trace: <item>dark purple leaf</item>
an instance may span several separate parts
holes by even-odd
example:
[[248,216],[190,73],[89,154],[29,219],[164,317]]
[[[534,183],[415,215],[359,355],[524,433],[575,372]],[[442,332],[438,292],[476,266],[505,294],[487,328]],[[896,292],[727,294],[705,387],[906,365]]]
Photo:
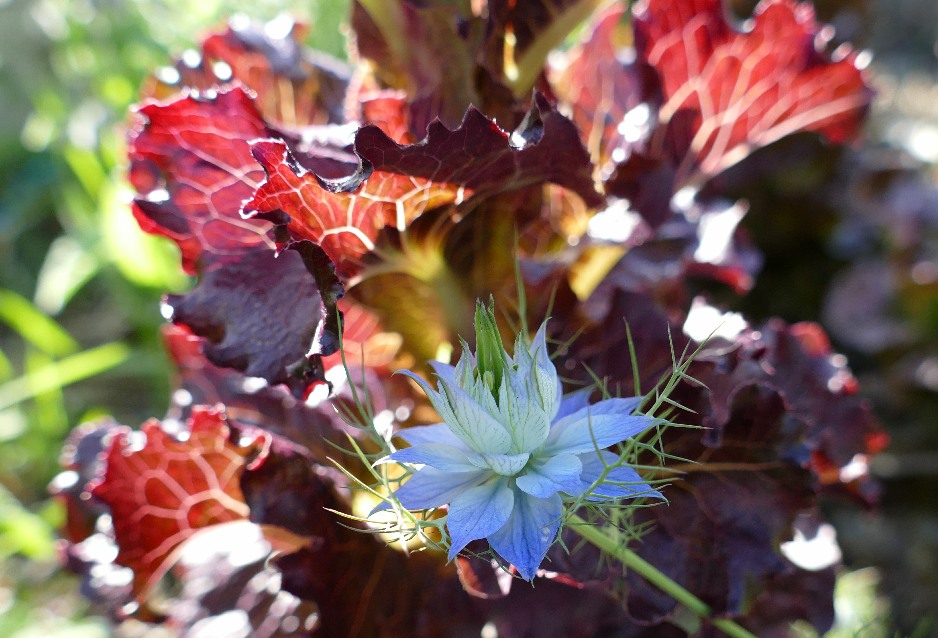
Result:
[[49,486],[49,492],[63,504],[66,511],[64,528],[60,532],[70,544],[78,544],[94,534],[96,521],[100,515],[106,513],[106,509],[101,503],[91,499],[87,489],[88,483],[101,473],[104,454],[114,430],[120,426],[115,421],[108,419],[100,421],[84,423],[73,429],[65,443],[59,461],[63,471],[55,477]]
[[[338,349],[338,316],[335,304],[342,291],[326,259],[315,245],[300,245],[297,251],[287,250],[277,255],[271,250],[260,248],[243,253],[238,261],[227,263],[203,273],[197,286],[185,295],[169,295],[165,302],[172,310],[172,321],[185,325],[195,333],[208,339],[205,349],[206,356],[216,365],[237,368],[249,376],[262,377],[272,383],[286,383],[301,395],[311,382],[322,379],[321,363],[316,355],[330,354]],[[321,289],[307,267],[312,267],[326,286]]]

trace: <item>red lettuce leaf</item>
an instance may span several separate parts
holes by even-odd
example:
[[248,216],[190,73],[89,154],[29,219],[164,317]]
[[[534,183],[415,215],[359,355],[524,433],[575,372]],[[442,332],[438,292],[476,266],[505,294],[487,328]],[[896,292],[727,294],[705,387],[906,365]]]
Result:
[[836,473],[832,476],[823,471],[829,464],[838,469],[845,467],[858,455],[874,454],[885,447],[886,439],[872,413],[870,405],[856,396],[859,384],[846,366],[846,358],[832,352],[828,338],[818,324],[804,322],[789,326],[774,318],[756,330],[746,330],[737,337],[732,352],[720,355],[713,361],[709,355],[702,356],[697,370],[698,378],[709,388],[711,411],[704,416],[704,424],[712,428],[706,438],[709,445],[720,445],[719,437],[737,393],[748,386],[759,386],[777,392],[784,402],[788,414],[804,426],[799,437],[812,455],[811,464],[822,483],[839,483],[843,479]]
[[616,3],[596,15],[583,41],[564,55],[560,68],[552,69],[551,83],[560,101],[572,110],[572,118],[599,171],[600,178],[609,177],[617,157],[619,162],[638,139],[639,131],[628,127],[624,119],[629,112],[646,102],[657,102],[658,80],[652,69],[640,61],[634,60],[634,51],[623,46],[630,38],[627,25],[622,21],[627,8]]
[[[88,471],[77,463],[97,468],[101,477],[86,487],[109,504],[114,524],[114,538],[102,531],[80,539],[70,538],[62,553],[67,566],[82,577],[82,590],[101,611],[120,621],[132,614],[138,621],[162,623],[167,628],[183,632],[209,632],[226,612],[240,610],[252,636],[307,635],[316,623],[315,606],[280,589],[280,574],[266,563],[274,549],[287,552],[310,543],[298,535],[310,530],[305,521],[322,514],[319,495],[323,488],[307,452],[265,432],[226,421],[219,409],[194,408],[188,433],[171,437],[155,421],[145,425],[142,433],[129,434],[121,425],[82,426],[73,434],[74,445],[63,460],[86,475]],[[148,596],[149,587],[170,569],[181,587],[168,601]],[[125,578],[125,561],[136,571],[133,579]],[[139,434],[148,438],[139,450],[133,438]],[[261,527],[244,519],[250,507],[250,519],[265,526]],[[100,505],[93,515],[108,513]],[[150,552],[141,558],[137,547]],[[86,495],[82,500],[100,504]],[[76,510],[68,509],[70,519]]]
[[245,501],[250,509],[249,519],[257,524],[274,525],[301,536],[310,536],[322,534],[324,526],[329,523],[330,513],[323,510],[324,504],[333,502],[334,498],[329,491],[331,487],[317,476],[321,473],[312,454],[304,448],[278,436],[272,436],[269,445],[241,477],[240,484]]
[[457,203],[472,196],[481,198],[550,181],[571,189],[593,206],[601,201],[592,184],[592,166],[572,123],[554,110],[541,96],[521,127],[509,136],[475,108],[469,108],[459,129],[449,130],[439,122],[432,124],[424,141],[419,144],[400,146],[376,126],[365,126],[356,135],[355,149],[363,161],[357,174],[339,182],[327,181],[300,166],[283,141],[265,140],[253,143],[253,152],[267,173],[267,180],[243,207],[250,218],[266,217],[278,222],[286,221],[288,231],[296,239],[307,239],[322,246],[344,277],[352,277],[360,269],[362,256],[373,249],[379,232],[387,225],[403,230],[409,223],[431,208]]
[[131,159],[130,180],[137,193],[134,203],[134,214],[144,231],[167,236],[179,245],[185,270],[194,275],[200,262],[213,265],[238,260],[245,250],[265,246],[273,249],[274,243],[268,233],[273,225],[261,219],[244,220],[239,214],[241,203],[250,196],[263,180],[263,171],[251,154],[249,141],[270,134],[253,101],[244,90],[238,88],[223,92],[187,96],[167,104],[147,104],[139,108],[140,122],[132,136],[129,153]]
[[[268,218],[286,224],[289,233],[296,239],[308,240],[319,245],[336,265],[340,275],[348,279],[359,271],[362,256],[372,250],[379,232],[384,226],[397,222],[405,224],[424,212],[427,208],[451,203],[456,198],[456,189],[452,186],[385,173],[374,174],[366,163],[352,180],[335,186],[300,166],[284,142],[277,140],[263,140],[253,143],[253,152],[267,174],[267,179],[244,206],[245,213],[252,218]],[[398,212],[402,212],[402,219],[398,219]]]
[[358,154],[373,165],[375,170],[399,173],[462,186],[478,193],[497,193],[549,182],[565,187],[580,196],[588,205],[595,206],[603,202],[592,182],[592,165],[573,123],[557,111],[543,95],[536,94],[534,103],[522,122],[510,135],[475,108],[468,109],[459,128],[451,130],[441,125],[432,125],[424,141],[414,145],[398,145],[375,127],[365,127],[356,134],[355,149]]
[[711,178],[743,160],[754,151],[800,131],[816,132],[832,143],[848,142],[858,133],[873,94],[860,67],[865,59],[844,44],[828,56],[824,49],[834,32],[815,23],[812,7],[789,0],[763,0],[744,31],[736,30],[725,17],[722,0],[664,0],[633,5],[637,63],[653,66],[659,77],[661,98],[654,96],[631,112],[621,122],[629,132],[629,142],[612,172],[603,175],[607,193],[629,199],[655,227],[671,216],[672,196],[685,187],[699,188]]
[[401,91],[377,91],[361,96],[359,102],[360,116],[363,123],[376,126],[382,130],[388,137],[399,144],[412,144],[420,139],[412,134],[409,128],[410,118],[407,109],[407,101],[406,94]]
[[451,6],[419,6],[406,0],[373,0],[369,2],[355,1],[352,6],[351,25],[357,36],[354,40],[358,54],[373,65],[371,83],[361,89],[389,88],[405,91],[408,97],[406,106],[408,129],[414,139],[422,139],[433,121],[439,120],[451,129],[458,126],[467,107],[480,104],[480,98],[475,89],[473,55],[460,27],[465,19]]
[[[242,204],[262,182],[263,170],[250,153],[249,141],[271,134],[248,94],[240,87],[225,92],[185,97],[164,105],[150,103],[139,111],[145,119],[131,143],[132,181],[139,194],[133,209],[143,229],[171,237],[181,248],[184,268],[200,275],[200,284],[188,295],[168,297],[174,319],[213,342],[206,352],[218,365],[231,366],[274,383],[286,382],[301,395],[311,382],[323,379],[317,355],[334,353],[339,343],[335,302],[343,292],[327,260],[317,247],[299,244],[279,258],[274,258],[273,224],[261,219],[244,220],[239,213]],[[303,159],[321,168],[332,161],[297,151]]]
[[307,49],[302,45],[309,28],[282,18],[266,25],[241,18],[232,19],[226,32],[209,35],[203,42],[199,53],[191,49],[172,67],[159,70],[142,91],[144,96],[165,99],[188,88],[201,91],[218,88],[236,82],[251,89],[256,96],[257,107],[266,120],[291,130],[311,125],[335,124],[344,122],[344,102],[350,71],[342,62],[323,53]]
[[[360,436],[360,432],[348,426],[336,412],[336,407],[351,408],[350,388],[346,384],[328,401],[301,401],[282,385],[270,385],[248,378],[235,370],[214,366],[203,353],[204,340],[177,326],[168,326],[164,331],[164,339],[176,371],[176,387],[169,415],[178,419],[188,418],[194,406],[223,403],[229,416],[241,424],[263,430],[302,446],[320,466],[332,467],[332,459],[342,459],[343,465],[355,467],[352,458],[347,459],[328,442],[342,440],[348,435]],[[407,382],[389,379],[386,374],[369,368],[361,369],[349,360],[350,369],[358,392],[362,392],[366,386],[376,412],[399,409],[403,401],[412,401]],[[326,370],[334,369],[336,355],[327,359]],[[327,393],[317,385],[314,391]]]
[[185,435],[179,438],[168,433],[159,421],[152,420],[144,424],[139,435],[143,440],[136,442],[128,428],[114,428],[106,454],[103,474],[90,485],[90,492],[109,507],[119,551],[115,562],[134,570],[134,594],[142,600],[171,565],[175,550],[201,527],[247,518],[248,512],[239,483],[240,476],[248,462],[264,448],[264,437],[258,435],[235,444],[229,440],[230,432],[223,410],[203,408],[193,411]]
[[634,8],[635,42],[640,58],[658,71],[664,99],[656,115],[660,124],[648,145],[651,156],[667,158],[676,169],[674,190],[716,174],[746,157],[752,150],[799,131],[815,131],[836,144],[850,140],[858,131],[872,95],[859,68],[858,55],[843,45],[830,59],[823,49],[832,34],[815,24],[813,7],[788,0],[764,0],[756,8],[752,21],[745,31],[736,31],[726,18],[721,0],[663,0],[637,3]]

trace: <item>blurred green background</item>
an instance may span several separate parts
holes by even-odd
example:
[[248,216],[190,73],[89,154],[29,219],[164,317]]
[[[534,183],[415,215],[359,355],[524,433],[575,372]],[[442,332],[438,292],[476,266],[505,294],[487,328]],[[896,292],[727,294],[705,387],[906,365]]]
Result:
[[106,415],[135,426],[150,417],[164,414],[168,401],[169,367],[158,338],[160,296],[165,292],[183,290],[189,285],[179,268],[178,252],[170,242],[142,234],[129,212],[130,189],[125,182],[125,121],[143,79],[239,11],[265,21],[285,12],[311,25],[316,47],[344,58],[345,37],[339,26],[346,20],[347,0],[274,1],[270,0],[0,0],[0,637],[89,637],[110,635],[106,623],[89,616],[74,579],[58,572],[54,535],[63,513],[49,500],[45,488],[57,471],[61,445],[71,428],[85,420]]
[[[183,290],[190,284],[178,269],[178,253],[170,242],[142,234],[129,212],[130,191],[122,176],[125,170],[124,123],[144,76],[199,42],[199,37],[239,11],[261,20],[286,12],[312,25],[310,45],[344,58],[347,0],[158,0],[0,0],[0,637],[94,637],[111,635],[107,623],[90,615],[73,578],[58,571],[54,532],[63,514],[49,499],[45,487],[58,470],[58,456],[69,430],[82,421],[106,415],[132,426],[165,412],[170,371],[158,337],[160,295]],[[845,36],[863,39],[884,57],[872,67],[882,93],[870,127],[879,140],[902,146],[926,162],[938,163],[938,144],[913,146],[922,139],[892,125],[899,121],[928,129],[938,138],[934,56],[929,57],[938,11],[933,0],[904,0],[902,12],[884,0],[873,4],[864,21],[837,24]],[[838,615],[851,620],[831,636],[885,636],[887,611],[875,592],[877,572],[868,569],[846,574],[838,585]]]

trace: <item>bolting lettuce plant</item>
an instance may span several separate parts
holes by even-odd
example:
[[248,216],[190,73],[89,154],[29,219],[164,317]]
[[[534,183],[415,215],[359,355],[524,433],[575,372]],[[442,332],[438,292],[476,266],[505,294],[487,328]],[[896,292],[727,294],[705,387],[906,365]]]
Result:
[[[762,0],[745,27],[730,22],[720,0],[645,0],[631,4],[590,0],[478,1],[355,0],[351,4],[350,66],[306,48],[303,26],[268,28],[239,19],[150,80],[129,123],[129,180],[135,192],[132,213],[142,228],[175,241],[193,290],[164,298],[165,343],[177,371],[169,412],[135,430],[108,421],[80,425],[67,443],[54,490],[67,509],[62,556],[96,606],[116,620],[158,624],[181,635],[448,636],[574,636],[782,635],[799,619],[822,632],[832,625],[836,559],[808,566],[782,543],[824,525],[818,499],[832,494],[863,506],[877,499],[865,462],[887,442],[847,367],[817,323],[751,322],[729,310],[758,286],[764,253],[747,226],[767,213],[741,197],[739,183],[761,184],[785,169],[857,140],[871,98],[860,54],[843,45],[828,51],[832,30],[816,22],[811,6],[788,0]],[[510,355],[507,321],[540,326],[532,340],[522,327]]]

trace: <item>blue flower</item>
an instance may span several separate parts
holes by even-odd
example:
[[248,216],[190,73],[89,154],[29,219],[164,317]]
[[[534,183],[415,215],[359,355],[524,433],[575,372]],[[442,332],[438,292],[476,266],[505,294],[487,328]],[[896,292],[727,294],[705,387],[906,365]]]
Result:
[[[618,456],[603,449],[641,433],[657,421],[651,417],[633,414],[640,402],[640,398],[611,398],[589,405],[589,388],[562,397],[561,383],[547,352],[545,325],[541,326],[529,347],[519,334],[512,358],[505,352],[495,324],[493,311],[480,305],[476,315],[477,351],[473,355],[464,342],[463,355],[455,367],[432,362],[439,383],[436,390],[412,372],[404,372],[420,385],[444,423],[405,429],[397,435],[412,446],[395,452],[384,459],[420,466],[394,495],[403,508],[414,511],[448,505],[447,526],[450,538],[450,561],[471,541],[485,538],[496,553],[515,566],[525,580],[532,580],[560,528],[564,500],[583,496],[609,465],[618,464]],[[662,498],[631,467],[618,465],[585,497],[591,501],[608,501],[639,496]]]

